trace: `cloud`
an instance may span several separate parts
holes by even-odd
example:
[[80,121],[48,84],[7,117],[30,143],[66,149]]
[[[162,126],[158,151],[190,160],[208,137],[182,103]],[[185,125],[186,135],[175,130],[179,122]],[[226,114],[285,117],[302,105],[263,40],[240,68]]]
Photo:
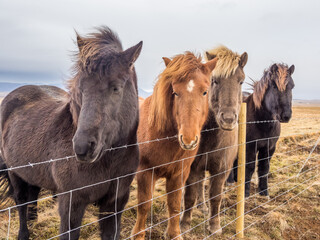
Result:
[[15,72],[44,72],[53,73],[60,77],[70,75],[69,70],[72,64],[70,59],[71,51],[76,49],[73,43],[75,28],[82,34],[91,31],[94,26],[107,25],[118,33],[126,49],[143,39],[144,43],[142,52],[136,64],[139,82],[139,86],[146,89],[152,88],[155,80],[164,67],[162,60],[163,56],[170,57],[188,50],[200,53],[219,44],[223,44],[240,53],[247,51],[249,56],[248,64],[245,69],[246,75],[256,79],[260,78],[264,69],[274,62],[284,62],[290,65],[295,63],[296,71],[293,76],[296,83],[294,95],[300,98],[317,98],[319,93],[314,89],[320,89],[320,83],[317,79],[317,70],[320,63],[317,56],[320,52],[320,33],[316,30],[320,21],[320,16],[317,11],[320,6],[320,2],[315,0],[299,1],[280,1],[272,0],[257,1],[249,0],[237,1],[227,0],[213,1],[207,0],[193,1],[189,0],[163,1],[134,0],[130,1],[101,1],[97,0],[85,1],[61,1],[12,0],[2,2],[0,10],[0,27],[1,31],[0,44],[1,48],[0,61],[0,70]]

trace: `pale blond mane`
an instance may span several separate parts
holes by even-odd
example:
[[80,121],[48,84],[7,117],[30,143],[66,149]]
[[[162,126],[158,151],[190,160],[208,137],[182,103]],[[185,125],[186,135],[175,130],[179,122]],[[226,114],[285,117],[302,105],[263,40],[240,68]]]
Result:
[[153,93],[151,97],[148,122],[150,126],[153,126],[156,130],[160,132],[164,132],[172,127],[174,123],[173,122],[172,110],[173,104],[173,96],[172,83],[176,81],[180,81],[183,79],[187,79],[189,74],[193,73],[198,70],[201,69],[202,65],[200,56],[196,56],[190,52],[186,52],[185,54],[181,54],[174,57],[163,72],[159,76],[158,80],[155,85]]
[[275,75],[271,70],[271,66],[266,70],[264,72],[262,79],[259,81],[253,81],[253,100],[254,104],[257,109],[261,108],[261,105],[265,94],[269,86],[272,81],[275,82],[276,85],[280,92],[286,91],[286,87],[288,83],[287,75],[288,73],[288,66],[284,64],[277,64],[278,68],[278,69]]
[[[238,53],[231,51],[231,50],[224,46],[220,46],[218,47],[208,51],[209,55],[217,57],[219,59],[212,74],[216,77],[227,78],[235,73],[236,69],[238,68],[240,59],[240,55]],[[207,61],[211,59],[208,59],[208,56],[205,56]]]

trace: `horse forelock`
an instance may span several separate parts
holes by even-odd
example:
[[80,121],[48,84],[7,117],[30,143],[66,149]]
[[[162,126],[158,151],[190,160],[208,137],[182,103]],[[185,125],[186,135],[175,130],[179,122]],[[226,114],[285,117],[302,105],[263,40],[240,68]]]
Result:
[[159,76],[157,83],[155,85],[153,94],[151,98],[149,119],[148,120],[149,124],[155,127],[159,132],[163,132],[167,130],[173,126],[174,122],[172,114],[173,99],[172,94],[173,93],[172,84],[179,82],[186,81],[186,85],[189,80],[189,75],[201,69],[203,65],[201,62],[201,57],[197,56],[190,52],[185,52],[187,53],[175,56],[165,69]]
[[267,69],[264,72],[262,79],[259,81],[254,81],[253,79],[253,99],[255,107],[258,109],[260,108],[265,94],[271,82],[275,82],[276,85],[279,91],[282,92],[286,90],[286,87],[288,83],[288,66],[285,64],[277,64],[278,68],[276,74],[274,74],[271,70],[271,66]]
[[276,81],[275,82],[277,86],[278,90],[282,92],[286,90],[286,87],[288,83],[288,77],[287,79],[288,73],[288,66],[284,64],[277,64],[278,68]]
[[[212,74],[215,77],[227,78],[234,74],[239,65],[240,58],[241,56],[237,53],[232,51],[226,47],[222,45],[207,52],[211,55],[213,55],[219,59],[217,62]],[[207,57],[206,55],[206,60],[208,60]]]
[[78,78],[95,73],[99,74],[100,76],[105,74],[106,71],[110,66],[117,58],[117,53],[122,52],[122,46],[120,41],[118,37],[112,30],[107,27],[99,27],[101,28],[96,28],[97,32],[91,33],[85,36],[81,37],[77,34],[81,42],[81,46],[78,46],[78,51],[74,54],[74,58],[73,73],[74,77],[68,81],[68,86],[74,85]]

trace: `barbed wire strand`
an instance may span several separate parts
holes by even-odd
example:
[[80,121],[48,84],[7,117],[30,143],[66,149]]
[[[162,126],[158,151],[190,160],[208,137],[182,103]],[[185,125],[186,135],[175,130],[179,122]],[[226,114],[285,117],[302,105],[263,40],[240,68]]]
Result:
[[[304,192],[311,188],[312,187],[313,187],[315,182],[313,182],[313,183],[303,190],[299,192],[299,193],[287,200],[283,203],[273,209],[269,212],[263,216],[261,217],[263,218],[265,217],[276,210],[277,209],[278,209],[286,204],[293,199],[300,195]],[[258,219],[258,220],[252,223],[243,229],[243,231],[244,231],[257,223],[263,220],[264,219]],[[228,239],[230,239],[236,236],[238,234],[235,234]],[[320,174],[315,175],[318,176],[320,175]],[[302,182],[301,186],[303,184]]]
[[310,157],[314,151],[315,149],[318,145],[320,141],[320,136],[319,136],[313,148],[310,152],[309,155],[305,161],[303,165],[297,175],[299,175],[302,171],[305,166],[305,165],[308,161]]
[[[70,190],[65,192],[59,193],[49,196],[35,200],[27,202],[3,209],[0,210],[0,213],[4,211],[6,211],[10,208],[15,208],[29,204],[36,203],[36,202],[46,200],[53,197],[58,197],[58,196],[66,194],[70,192]],[[104,181],[93,184],[91,184],[81,187],[73,189],[73,191],[77,191],[82,190],[86,188],[95,186],[112,181],[116,180],[118,178],[114,178],[112,179],[108,179]],[[297,149],[291,150],[286,152],[282,152],[282,154],[286,154],[289,153],[306,148],[311,147],[309,146],[305,146]],[[205,179],[208,180],[213,177],[215,177],[221,174],[223,174],[229,170],[225,170],[225,171],[210,176]],[[133,174],[126,174],[128,175],[120,176],[119,178],[130,176]],[[154,169],[155,167],[152,168],[143,170],[143,172],[146,171]],[[263,160],[268,159],[266,158],[261,158],[263,159],[258,159],[257,162]],[[233,166],[230,170],[232,170],[236,169],[238,166],[234,167]],[[205,154],[212,153],[212,151],[208,151],[210,152],[203,153]],[[198,181],[194,183],[199,183],[203,180],[200,180]],[[186,187],[190,186],[190,185],[194,184],[193,182],[192,184],[186,185]],[[136,173],[140,173],[139,171]],[[314,144],[310,145],[313,146],[313,145]],[[224,149],[226,148],[221,148]]]
[[[154,169],[153,167],[152,174],[151,190],[152,196],[151,210],[150,223],[151,228],[153,224],[153,205],[154,193],[155,189],[154,176]],[[151,239],[152,233],[152,231],[150,231],[149,235],[149,239]]]
[[[224,209],[218,213],[216,215],[212,216],[204,221],[189,229],[183,233],[182,233],[178,236],[181,236],[188,232],[189,232],[194,229],[198,227],[205,222],[206,222],[222,213],[223,212],[225,212],[235,206],[242,201],[238,201],[229,207],[225,209]],[[271,186],[270,188],[276,187],[292,179],[298,178],[295,176],[292,177],[284,180],[280,182],[275,185]],[[263,192],[265,190],[258,192],[254,193],[256,194],[251,195],[245,199],[246,201],[251,198],[252,198],[257,195]],[[302,173],[306,173],[309,172],[314,169],[318,168],[318,166],[317,166],[313,168],[308,170],[308,171]],[[238,187],[239,186],[235,186],[232,190]],[[245,182],[244,184],[249,182],[252,180]],[[240,217],[242,216],[240,216],[233,221],[233,222]],[[214,233],[217,233],[221,228]],[[228,191],[223,192],[224,193]],[[215,195],[214,197],[216,197]]]
[[[162,224],[163,223],[169,221],[169,220],[182,214],[183,212],[188,211],[201,205],[205,203],[203,202],[202,202],[190,208],[182,211],[177,214],[170,217],[160,222],[155,224],[151,227],[148,227],[141,231],[125,239],[126,240],[139,234],[152,228]],[[72,230],[73,231],[87,226],[98,222],[104,219],[111,217],[113,215],[110,215],[103,218],[84,225],[78,227]],[[131,207],[123,210],[118,213],[122,213],[131,209],[135,208],[140,205],[148,202],[154,200],[152,199],[149,200]],[[230,189],[208,199],[207,201],[209,201],[225,193],[229,192],[234,189],[235,189],[239,186],[235,186],[234,188]],[[225,209],[214,216],[213,216],[207,220],[206,221],[215,217],[223,212],[237,205],[240,201],[238,202],[237,202],[227,209]],[[172,193],[172,192],[183,189],[181,188],[162,195],[158,197],[157,198],[165,196]],[[294,178],[296,178],[296,176],[294,176],[281,182],[276,185],[278,185],[290,180]],[[312,170],[318,167],[317,165],[316,167],[308,169],[307,171],[303,172],[304,173],[310,172]],[[49,239],[52,239],[60,236],[65,234],[66,233],[62,233],[58,235],[51,238]],[[248,199],[254,196],[255,195],[252,195],[247,198]],[[258,194],[262,192],[264,192],[263,191],[256,193]],[[186,232],[189,231],[188,229]],[[203,223],[204,222],[200,223],[203,224]]]
[[[47,160],[39,162],[35,162],[33,163],[29,162],[29,164],[12,167],[14,166],[9,167],[6,169],[1,169],[0,172],[10,171],[19,169],[27,167],[32,167],[43,164],[56,162],[64,160],[68,160],[71,158],[76,158],[76,154],[68,156],[52,159]],[[126,149],[129,147],[137,146],[161,141],[166,140],[177,138],[177,135],[175,135],[170,137],[168,136],[166,137],[149,140],[143,142],[139,142],[131,144],[128,144],[116,147],[112,147],[108,149],[102,150],[105,152],[109,151],[113,151],[121,149]],[[240,124],[258,124],[271,123],[278,122],[278,120],[265,120],[263,121],[254,121],[243,123]],[[200,132],[206,132],[213,131],[221,128],[217,127],[216,128],[206,129],[205,129]],[[308,133],[311,134],[313,133]],[[1,150],[0,153],[1,155]]]
[[[12,208],[21,206],[22,204],[11,207],[10,207],[6,209],[0,211],[0,212],[3,211],[8,210],[10,213]],[[233,145],[235,146],[229,146],[225,148],[218,149],[208,152],[210,153],[215,152],[219,150],[227,149],[227,148],[236,146],[238,145]],[[275,137],[260,139],[258,140],[260,141],[267,139],[268,139],[268,142],[271,138],[284,137],[289,137],[287,136],[275,136]],[[74,191],[76,191],[84,188],[89,187],[96,184],[90,184],[92,185],[85,186],[77,189],[74,189]],[[191,157],[187,157],[189,158],[186,158],[178,160],[176,161],[186,160],[184,159],[188,159]],[[115,179],[109,179],[106,181],[111,181]],[[56,194],[56,196],[63,194],[64,193],[59,193],[61,194]],[[30,164],[29,165],[33,166],[36,164]],[[38,200],[40,199],[33,201],[34,202],[40,201]],[[54,160],[48,160],[51,162]],[[121,177],[124,177],[128,175],[125,175]],[[30,204],[28,203],[25,203],[22,205],[26,204]],[[305,135],[303,134],[298,134],[301,135]],[[101,184],[102,183],[97,183],[97,184]],[[296,136],[298,135],[294,135],[292,136]],[[257,140],[255,140],[253,141],[259,141]],[[48,196],[46,199],[49,198]],[[245,143],[246,144],[250,142]],[[297,149],[293,150],[296,151],[296,150]],[[238,146],[240,145],[239,143]],[[134,174],[136,173],[131,173]],[[206,154],[208,154],[207,152]],[[201,155],[203,155],[202,153]],[[195,157],[194,155],[193,157]],[[68,156],[67,158],[69,158]],[[144,171],[146,171],[145,169]],[[169,192],[168,194],[170,194]]]
[[11,216],[11,209],[9,209],[8,212],[9,217],[8,218],[8,225],[7,236],[7,240],[9,240],[10,234],[10,230]]
[[[202,239],[205,240],[217,233],[220,229],[224,229],[227,226],[231,224],[237,220],[238,218],[248,214],[249,213],[263,206],[272,201],[273,201],[281,196],[282,196],[308,181],[319,176],[319,174],[316,175],[306,180],[290,189],[280,194],[264,203],[252,209],[251,209],[243,214],[237,217],[226,225],[225,225],[213,233]],[[243,199],[242,201],[244,201]],[[238,234],[237,232],[236,234]]]
[[72,208],[71,210],[72,206],[72,190],[70,191],[69,206],[69,217],[68,215],[69,219],[68,218],[69,222],[69,227],[68,236],[69,240],[71,240],[71,214]]

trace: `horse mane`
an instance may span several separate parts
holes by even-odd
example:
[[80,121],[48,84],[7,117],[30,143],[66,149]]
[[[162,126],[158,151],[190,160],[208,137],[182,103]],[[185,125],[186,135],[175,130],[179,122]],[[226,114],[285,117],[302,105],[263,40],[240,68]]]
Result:
[[77,37],[78,51],[74,55],[73,59],[74,63],[72,70],[74,76],[69,80],[67,82],[67,87],[70,93],[71,100],[70,109],[73,116],[74,125],[76,124],[80,109],[79,103],[81,102],[80,94],[77,87],[78,86],[78,82],[82,77],[87,76],[93,73],[97,73],[100,77],[104,76],[106,72],[117,58],[118,53],[122,51],[122,46],[121,42],[118,37],[110,28],[105,26],[96,28],[97,32],[90,33],[85,36],[81,36],[76,32]]
[[258,109],[261,107],[262,101],[266,92],[266,91],[271,83],[274,82],[279,90],[279,91],[284,92],[288,83],[287,76],[287,73],[288,67],[286,64],[282,64],[278,63],[277,66],[278,68],[276,73],[272,72],[271,69],[272,65],[267,69],[264,71],[262,79],[260,81],[256,81],[252,80],[253,82],[253,101],[256,108]]
[[196,56],[190,52],[186,52],[183,54],[181,54],[174,57],[163,72],[159,75],[158,80],[155,85],[153,93],[151,96],[149,117],[148,121],[150,125],[154,127],[158,132],[164,132],[174,126],[172,115],[173,99],[173,94],[172,83],[182,81],[189,78],[187,76],[202,68],[201,56]]
[[[215,68],[213,71],[213,76],[216,77],[227,78],[234,74],[239,65],[240,58],[241,56],[237,53],[232,51],[226,47],[222,45],[220,46],[215,48],[211,50],[207,51],[210,55],[213,55],[219,59],[216,64]],[[206,55],[206,60],[208,61],[207,57]]]

